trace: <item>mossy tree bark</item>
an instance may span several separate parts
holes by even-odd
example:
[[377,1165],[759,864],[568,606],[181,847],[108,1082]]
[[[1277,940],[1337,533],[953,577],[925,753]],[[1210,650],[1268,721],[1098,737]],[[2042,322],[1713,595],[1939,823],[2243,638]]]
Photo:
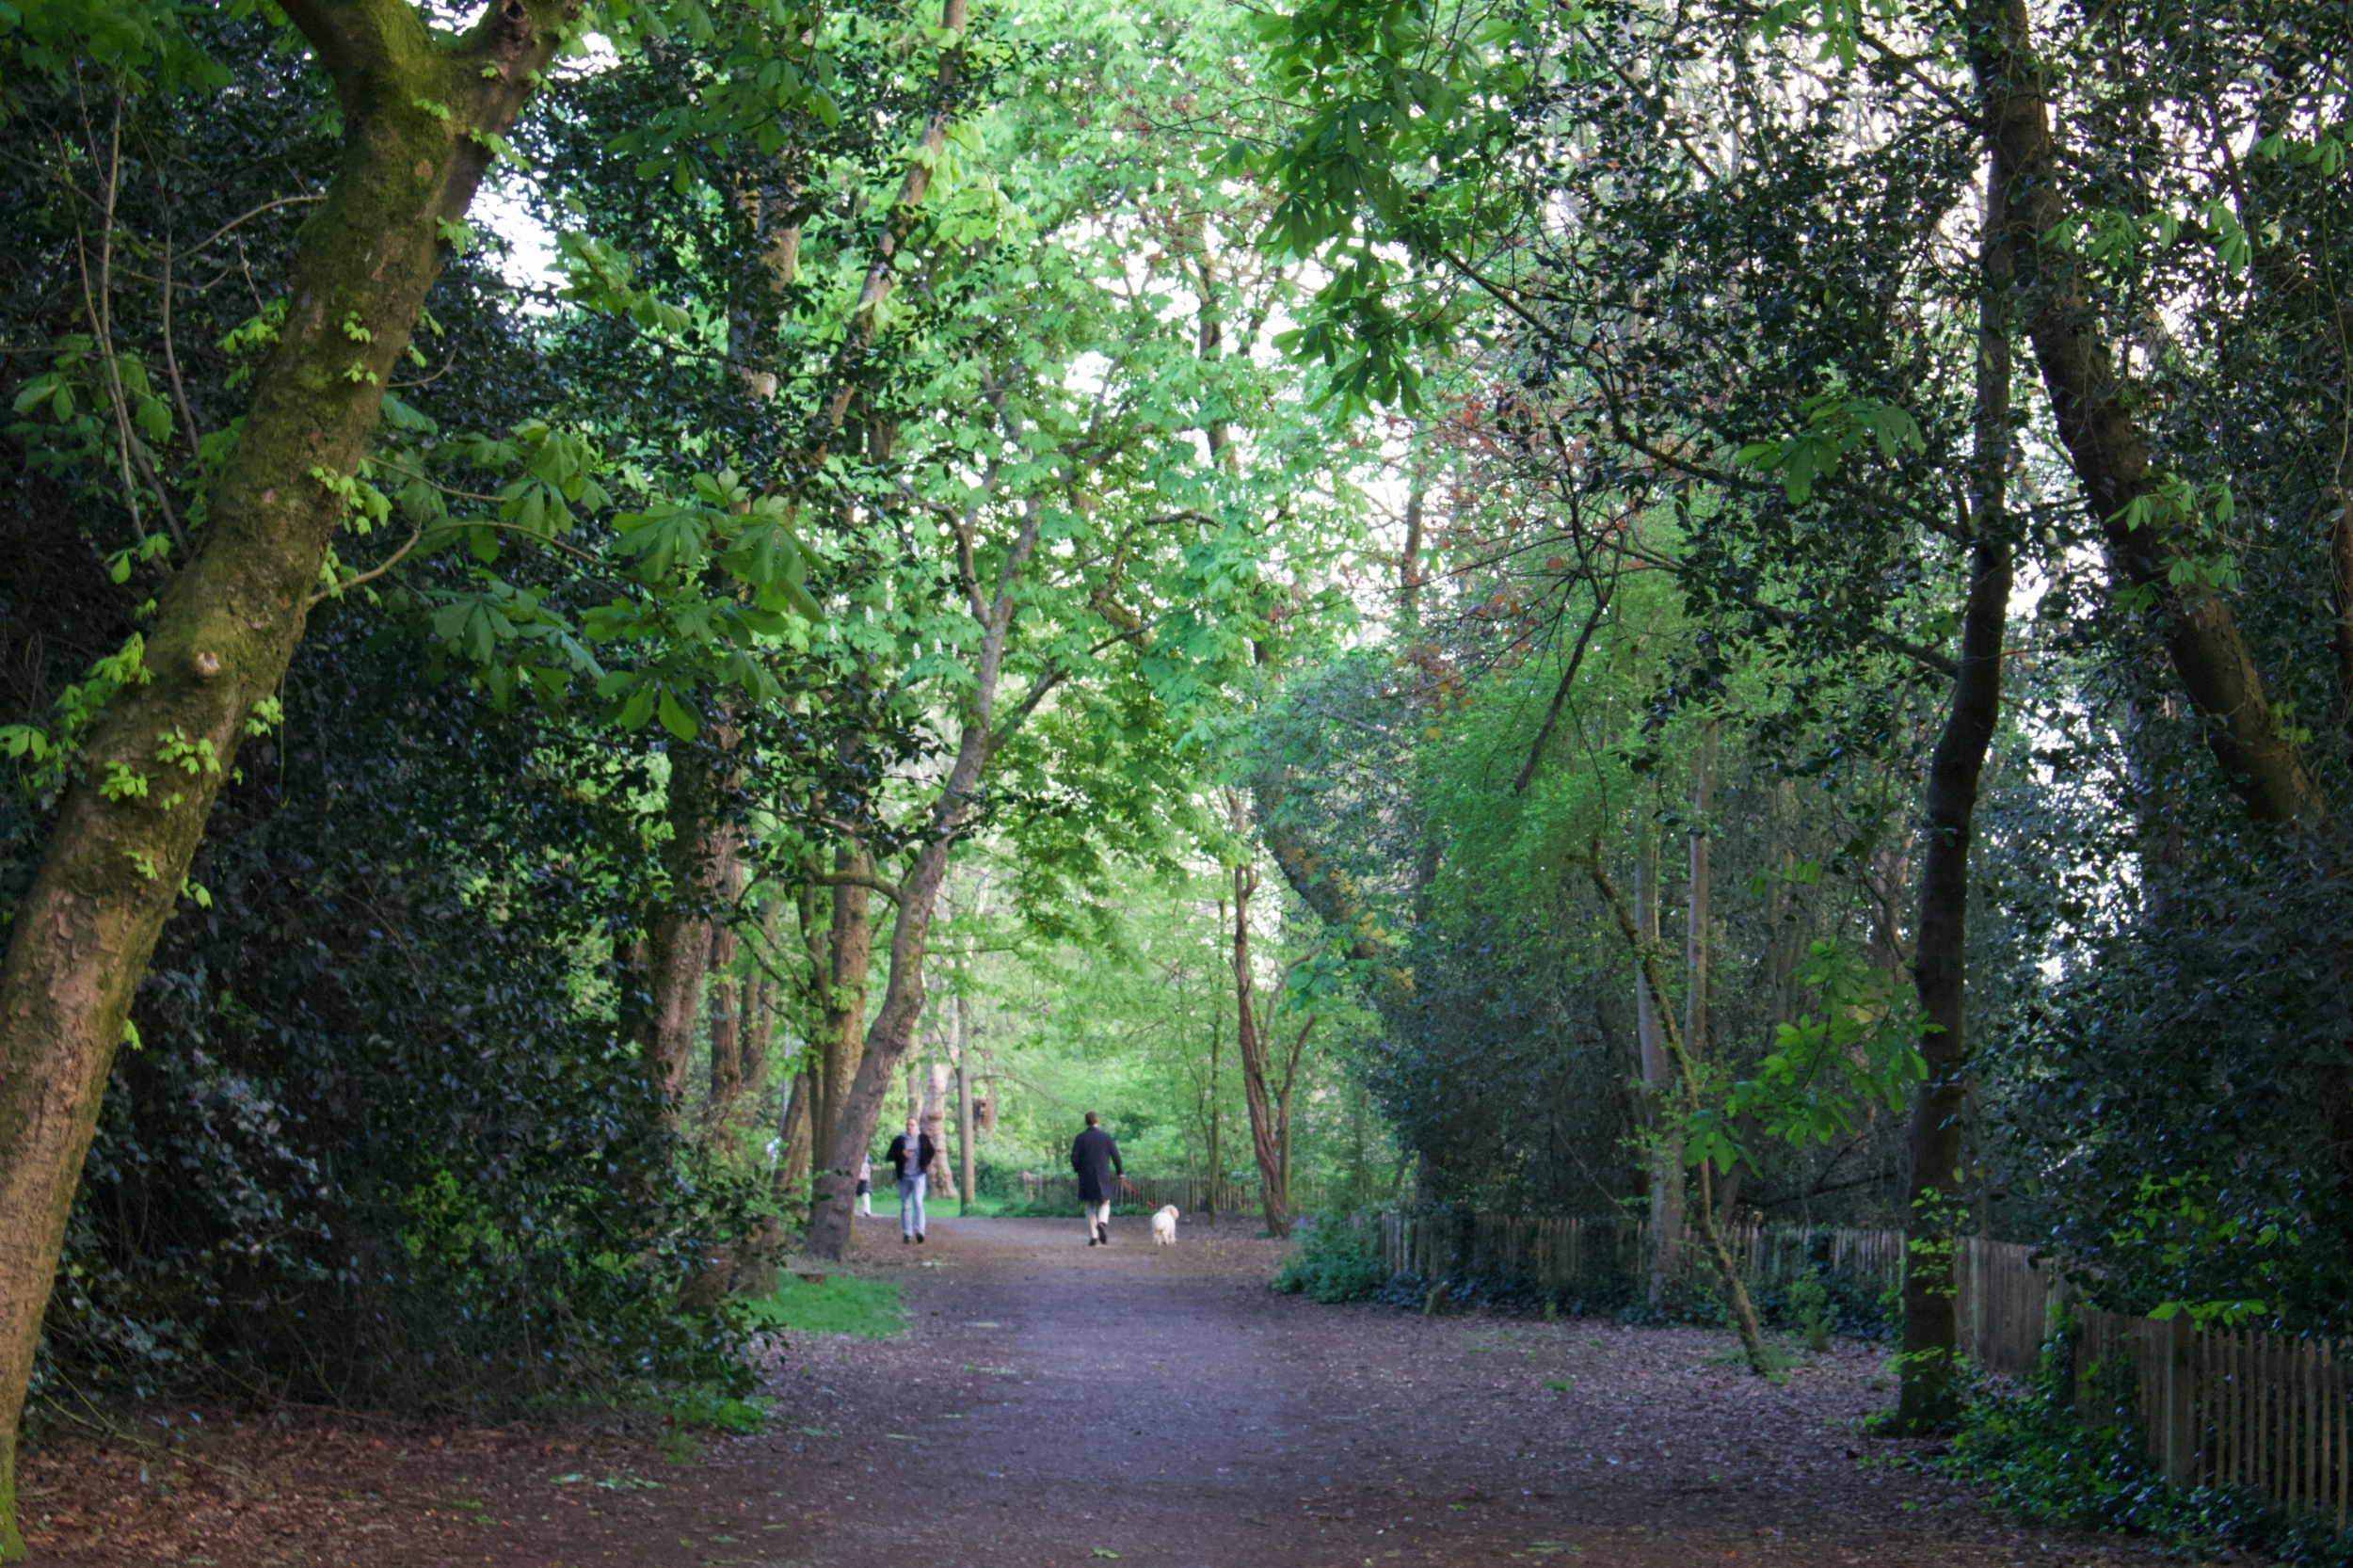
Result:
[[325,483],[356,473],[390,377],[443,261],[438,224],[465,214],[490,153],[483,138],[505,132],[578,15],[572,0],[495,0],[462,37],[440,42],[408,0],[281,0],[335,84],[346,127],[343,158],[320,209],[302,231],[288,319],[210,495],[210,526],[195,556],[167,588],[136,677],[122,688],[88,739],[85,772],[66,795],[35,879],[13,920],[0,981],[0,1561],[23,1559],[12,1489],[17,1428],[72,1194],[131,1002],[258,703],[277,688],[301,633],[344,500]]

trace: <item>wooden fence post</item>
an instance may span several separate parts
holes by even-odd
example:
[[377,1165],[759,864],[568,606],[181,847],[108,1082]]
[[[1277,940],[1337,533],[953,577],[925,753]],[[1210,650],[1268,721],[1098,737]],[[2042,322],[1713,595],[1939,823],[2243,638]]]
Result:
[[2163,1348],[2163,1370],[2155,1388],[2145,1391],[2143,1398],[2153,1403],[2147,1431],[2168,1485],[2185,1487],[2194,1484],[2201,1435],[2195,1427],[2195,1324],[2186,1313],[2178,1313],[2169,1322]]

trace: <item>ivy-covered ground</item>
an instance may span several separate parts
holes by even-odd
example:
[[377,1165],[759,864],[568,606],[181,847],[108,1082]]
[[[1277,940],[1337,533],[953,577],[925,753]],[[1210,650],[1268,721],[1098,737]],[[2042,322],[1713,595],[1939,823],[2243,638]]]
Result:
[[768,1419],[759,1434],[590,1419],[568,1430],[436,1431],[317,1416],[192,1435],[178,1454],[54,1440],[27,1464],[26,1516],[44,1561],[430,1568],[459,1563],[776,1567],[915,1560],[952,1568],[1121,1562],[1208,1568],[1504,1562],[1993,1565],[2147,1560],[2146,1547],[2006,1523],[1956,1485],[1912,1465],[1916,1447],[1860,1436],[1856,1422],[1887,1402],[1878,1351],[1843,1343],[1771,1386],[1730,1363],[1723,1336],[1700,1330],[1473,1314],[1430,1319],[1374,1304],[1322,1305],[1266,1289],[1278,1252],[1244,1227],[1184,1224],[1176,1250],[1152,1247],[1143,1223],[1125,1224],[1110,1251],[1086,1248],[1075,1221],[936,1220],[924,1249],[901,1247],[887,1221],[864,1232],[858,1272],[901,1288],[909,1331],[892,1337],[788,1333],[767,1350]]

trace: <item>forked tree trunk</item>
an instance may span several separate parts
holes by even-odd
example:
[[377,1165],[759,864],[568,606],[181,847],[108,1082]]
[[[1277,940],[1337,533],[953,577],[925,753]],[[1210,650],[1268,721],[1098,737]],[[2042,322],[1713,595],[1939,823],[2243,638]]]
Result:
[[[1969,1058],[1965,1036],[1965,943],[1970,852],[1979,779],[1999,717],[2002,646],[2013,570],[2006,490],[2011,439],[2010,391],[2012,365],[2008,312],[2012,280],[2009,258],[1998,241],[1983,245],[1969,526],[1974,536],[1958,671],[1946,721],[1931,758],[1926,797],[1927,836],[1913,972],[1929,1030],[1920,1043],[1929,1072],[1916,1096],[1907,1139],[1912,1164],[1897,1421],[1906,1430],[1922,1433],[1947,1426],[1959,1414],[1961,1387],[1953,1255],[1961,1215],[1958,1192]],[[1984,232],[1997,236],[2003,229],[2009,171],[1997,154],[1989,168]]]
[[342,157],[323,202],[300,232],[288,317],[208,496],[210,525],[200,549],[163,592],[154,632],[87,742],[87,769],[66,792],[33,881],[15,911],[0,972],[0,1560],[25,1555],[15,1519],[13,1469],[19,1419],[72,1200],[115,1051],[162,925],[174,910],[216,796],[232,765],[257,703],[278,688],[301,632],[344,501],[315,476],[353,476],[443,255],[436,223],[464,216],[489,155],[488,141],[507,130],[579,12],[573,0],[494,0],[462,36],[439,40],[408,0],[284,0],[282,8],[335,83],[344,122]]

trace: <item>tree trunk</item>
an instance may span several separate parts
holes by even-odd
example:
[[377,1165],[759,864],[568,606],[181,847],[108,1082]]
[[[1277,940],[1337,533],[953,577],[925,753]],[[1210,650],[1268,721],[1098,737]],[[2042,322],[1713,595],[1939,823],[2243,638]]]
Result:
[[[1260,1177],[1262,1205],[1268,1235],[1279,1239],[1289,1236],[1290,1225],[1289,1204],[1269,1090],[1269,1057],[1256,1008],[1249,940],[1248,902],[1257,885],[1256,872],[1244,865],[1234,868],[1235,925],[1232,961],[1236,992],[1238,1045],[1256,1160]],[[1229,798],[1239,827],[1241,812],[1238,795]]]
[[[923,969],[929,929],[953,846],[974,808],[977,791],[990,761],[1051,688],[1043,676],[1001,727],[995,710],[1006,643],[1017,611],[1013,590],[1036,548],[1043,509],[1032,502],[1001,563],[995,598],[984,600],[978,584],[968,576],[965,588],[982,636],[954,759],[933,801],[926,833],[904,879],[897,885],[885,1000],[866,1035],[863,1055],[839,1113],[815,1186],[808,1246],[813,1254],[837,1261],[846,1258],[851,1244],[856,1176],[859,1160],[871,1140],[894,1071],[912,1042],[926,1000]],[[962,0],[947,0],[960,17]]]
[[[841,1116],[861,1064],[865,1048],[866,1008],[872,948],[869,888],[844,882],[832,888],[832,916],[828,942],[829,970],[825,984],[813,1108],[814,1149],[830,1151],[840,1127]],[[844,848],[836,852],[836,871],[842,875],[871,876],[872,865],[861,851]]]
[[935,1141],[935,1158],[926,1171],[931,1193],[943,1200],[959,1200],[959,1191],[949,1158],[946,1130],[952,1066],[943,1061],[929,1064],[920,1124],[921,1131]]
[[[0,1560],[23,1558],[12,1488],[17,1427],[70,1207],[115,1051],[162,925],[174,911],[215,797],[232,765],[256,704],[277,689],[299,638],[344,501],[315,476],[353,476],[442,256],[436,222],[463,217],[489,155],[486,138],[507,131],[578,9],[565,0],[496,0],[463,36],[438,41],[408,0],[291,0],[283,8],[336,84],[344,122],[341,161],[323,203],[302,228],[287,321],[208,495],[210,524],[200,548],[163,592],[152,637],[129,650],[136,667],[87,740],[88,768],[65,793],[35,878],[14,912],[0,974]],[[414,106],[423,100],[445,106],[447,119]]]
[[[1920,1044],[1929,1072],[1917,1094],[1908,1134],[1911,1172],[1898,1425],[1922,1433],[1947,1426],[1959,1414],[1961,1392],[1953,1255],[1960,1208],[1960,1164],[1968,1066],[1965,1034],[1965,941],[1970,852],[1979,779],[1999,716],[2002,648],[2012,571],[2006,491],[2011,438],[2011,352],[2007,314],[2013,277],[2007,248],[1991,237],[1983,248],[1969,527],[1974,536],[1958,673],[1946,722],[1931,758],[1926,797],[1928,833],[1913,970],[1929,1028]],[[1985,234],[1997,237],[2006,226],[2005,204],[2013,173],[1997,151],[1989,167]]]
[[[1685,1225],[1686,1176],[1680,1138],[1671,1127],[1661,1127],[1650,1152],[1652,1251],[1647,1300],[1654,1308],[1662,1305],[1679,1261]],[[1668,1107],[1674,1086],[1673,1067],[1665,1048],[1657,1010],[1650,989],[1638,970],[1635,983],[1643,1082],[1657,1114]],[[1656,949],[1659,939],[1658,881],[1660,872],[1657,837],[1652,823],[1642,824],[1636,892],[1638,928],[1642,939]]]
[[1318,1016],[1310,1013],[1288,1051],[1282,1084],[1275,1096],[1277,1114],[1277,1136],[1283,1189],[1287,1206],[1290,1203],[1292,1169],[1292,1108],[1298,1070],[1306,1042],[1318,1020]]
[[1251,805],[1262,840],[1289,887],[1336,936],[1345,936],[1348,957],[1373,969],[1372,991],[1376,1004],[1385,1012],[1411,1006],[1414,989],[1413,976],[1402,965],[1399,938],[1384,924],[1352,875],[1325,859],[1285,812],[1291,772],[1286,766],[1262,771],[1251,783]]
[[[743,1088],[763,1103],[769,1082],[771,1058],[778,1016],[778,985],[763,967],[776,958],[779,934],[777,906],[772,900],[760,905],[758,940],[760,963],[751,968],[743,984],[740,1057],[740,1076]],[[740,885],[742,874],[740,858],[736,879]],[[761,1115],[757,1110],[752,1114],[756,1121]]]
[[1864,877],[1871,904],[1867,940],[1869,964],[1899,985],[1909,975],[1900,935],[1899,913],[1910,873],[1910,834],[1879,847]]
[[742,1020],[740,1011],[740,987],[729,972],[739,945],[736,934],[723,923],[714,927],[710,953],[709,1011],[708,1028],[711,1056],[709,1133],[714,1145],[734,1148],[738,1143],[731,1121],[744,1085]]
[[959,990],[953,1000],[958,1107],[958,1146],[961,1186],[960,1211],[968,1213],[976,1197],[975,1149],[976,1124],[968,998]]
[[[1688,984],[1683,1043],[1696,1064],[1707,1061],[1708,964],[1711,879],[1707,818],[1712,808],[1713,776],[1718,745],[1719,721],[1711,718],[1704,728],[1692,776],[1691,822],[1688,831],[1689,874],[1686,948]],[[1697,1173],[1701,1208],[1719,1227],[1730,1217],[1713,1209],[1715,1182],[1711,1162],[1703,1160]]]
[[[1224,1186],[1222,1104],[1220,1098],[1222,1068],[1222,1031],[1223,1008],[1216,1006],[1212,988],[1211,1026],[1212,1030],[1209,1078],[1207,1147],[1212,1214],[1223,1212],[1222,1196]],[[1225,905],[1222,900],[1218,903],[1220,940],[1225,933]]]
[[778,1197],[795,1193],[808,1176],[815,1140],[813,1110],[816,1094],[816,1074],[813,1067],[806,1066],[794,1073],[781,1123],[782,1148],[775,1186]]
[[2334,508],[2329,515],[2332,637],[2338,704],[2335,726],[2341,734],[2353,733],[2353,493],[2341,487],[2333,492]]
[[[1641,982],[1647,986],[1681,1093],[1682,1110],[1688,1114],[1701,1108],[1699,1068],[1680,1037],[1661,975],[1657,943],[1646,940],[1602,867],[1597,844],[1588,849],[1586,862],[1588,872],[1634,954]],[[1699,1241],[1717,1271],[1733,1320],[1752,1369],[1762,1376],[1771,1372],[1754,1309],[1737,1265],[1705,1201],[1690,1221]]]
[[733,861],[731,828],[719,820],[719,776],[703,748],[684,743],[672,744],[666,808],[672,836],[662,851],[668,891],[651,914],[647,946],[648,1009],[642,1022],[642,1045],[660,1094],[664,1127],[674,1131],[679,1127],[686,1075],[696,1036],[707,973],[714,963],[714,912],[723,907]]
[[1705,727],[1692,777],[1692,819],[1689,831],[1689,892],[1686,946],[1688,987],[1683,1041],[1696,1062],[1705,1062],[1707,1043],[1707,970],[1709,949],[1710,861],[1707,819],[1712,808],[1713,776],[1718,744],[1719,721],[1711,719]]
[[1419,632],[1419,592],[1424,584],[1421,563],[1424,538],[1424,517],[1427,489],[1425,473],[1417,459],[1412,470],[1411,484],[1403,514],[1404,527],[1403,546],[1400,556],[1398,591],[1400,641],[1406,644],[1417,640]]
[[[2280,729],[2260,673],[2221,594],[2200,575],[2174,584],[2170,569],[2185,559],[2171,505],[2158,495],[2163,475],[2153,471],[2147,439],[2132,415],[2133,387],[2120,376],[2099,323],[2099,311],[2073,255],[2046,240],[2068,219],[2058,146],[2051,127],[2041,64],[2034,58],[2025,0],[1971,0],[1968,15],[1972,71],[1984,106],[1986,137],[2005,196],[1999,248],[2016,291],[2017,310],[2040,367],[2060,437],[2107,548],[2112,569],[2128,587],[2153,592],[2165,618],[2164,636],[2176,674],[2208,720],[2205,735],[2250,818],[2311,824],[2325,815],[2326,802],[2295,745]],[[2150,516],[2137,527],[2125,514],[2137,503],[2146,504]]]

